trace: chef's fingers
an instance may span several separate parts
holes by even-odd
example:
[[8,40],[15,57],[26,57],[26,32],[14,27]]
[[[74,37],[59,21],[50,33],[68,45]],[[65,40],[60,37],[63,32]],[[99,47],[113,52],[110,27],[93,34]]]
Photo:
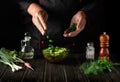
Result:
[[63,36],[66,37],[74,37],[78,35],[84,28],[86,24],[86,19],[83,19],[76,28],[76,30],[72,32],[68,33],[64,33]]
[[32,20],[34,24],[38,29],[41,33],[43,36],[45,33],[45,32],[44,28],[41,23],[38,17],[36,16],[32,18]]
[[46,20],[43,19],[47,18],[47,16],[46,12],[43,11],[42,13],[42,11],[38,13],[38,17],[41,23],[41,25],[42,25],[44,30],[46,30],[47,29]]

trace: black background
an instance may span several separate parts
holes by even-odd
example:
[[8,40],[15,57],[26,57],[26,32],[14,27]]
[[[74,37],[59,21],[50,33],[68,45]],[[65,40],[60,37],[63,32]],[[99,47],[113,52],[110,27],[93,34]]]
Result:
[[[13,2],[15,1],[9,0],[5,1],[2,2],[2,3],[0,19],[1,20],[0,25],[1,23],[0,29],[1,27],[0,32],[0,47],[7,47],[5,48],[20,50],[20,40],[24,38],[23,37],[24,31],[21,31],[25,28],[21,25],[21,17],[20,12],[18,6]],[[95,34],[94,40],[97,40],[93,42],[95,42],[96,51],[97,49],[99,52],[100,47],[99,49],[99,35],[103,33],[104,32],[106,32],[110,37],[110,44],[109,49],[110,53],[115,53],[119,55],[119,47],[120,43],[119,36],[119,16],[118,9],[119,11],[118,7],[119,8],[117,4],[116,3],[118,2],[114,2],[109,0],[104,0],[104,1],[100,9],[99,14],[97,14],[98,16],[98,20],[94,23],[96,23],[95,30],[96,36]]]
[[25,28],[22,27],[21,20],[21,16],[20,11],[18,7],[13,0],[9,1],[11,0],[5,0],[7,1],[3,0],[5,1],[1,2],[2,3],[1,8],[0,18],[1,22],[0,25],[1,23],[0,35],[0,39],[1,37],[0,42],[0,47],[4,47],[9,49],[13,49],[20,50],[20,40],[23,39],[22,36],[23,32],[21,31]]

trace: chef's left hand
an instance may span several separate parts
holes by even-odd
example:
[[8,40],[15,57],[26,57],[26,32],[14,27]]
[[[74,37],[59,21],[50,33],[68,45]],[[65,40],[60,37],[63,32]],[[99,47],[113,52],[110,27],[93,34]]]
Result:
[[70,28],[72,24],[75,23],[77,24],[76,29],[75,31],[67,33],[67,31],[68,29],[64,31],[64,32],[63,36],[66,37],[74,37],[78,35],[85,27],[86,23],[86,16],[84,12],[85,11],[79,11],[72,17],[70,25]]

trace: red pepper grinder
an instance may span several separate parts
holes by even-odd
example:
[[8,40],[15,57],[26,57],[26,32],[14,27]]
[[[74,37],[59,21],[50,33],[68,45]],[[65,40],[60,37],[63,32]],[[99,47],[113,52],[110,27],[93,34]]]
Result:
[[99,38],[100,40],[100,49],[101,47],[100,52],[100,58],[102,58],[106,56],[106,57],[108,61],[110,57],[109,56],[109,48],[108,50],[109,44],[109,35],[105,33],[107,32],[103,32],[103,34],[101,34]]

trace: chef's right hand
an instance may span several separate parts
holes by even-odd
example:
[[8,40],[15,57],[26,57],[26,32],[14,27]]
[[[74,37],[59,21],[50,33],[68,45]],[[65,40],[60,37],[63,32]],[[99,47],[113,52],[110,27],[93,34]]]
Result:
[[31,3],[29,7],[28,8],[28,12],[32,17],[32,21],[33,23],[41,33],[43,35],[44,35],[47,29],[46,20],[47,22],[48,16],[47,12],[38,5],[34,3]]

